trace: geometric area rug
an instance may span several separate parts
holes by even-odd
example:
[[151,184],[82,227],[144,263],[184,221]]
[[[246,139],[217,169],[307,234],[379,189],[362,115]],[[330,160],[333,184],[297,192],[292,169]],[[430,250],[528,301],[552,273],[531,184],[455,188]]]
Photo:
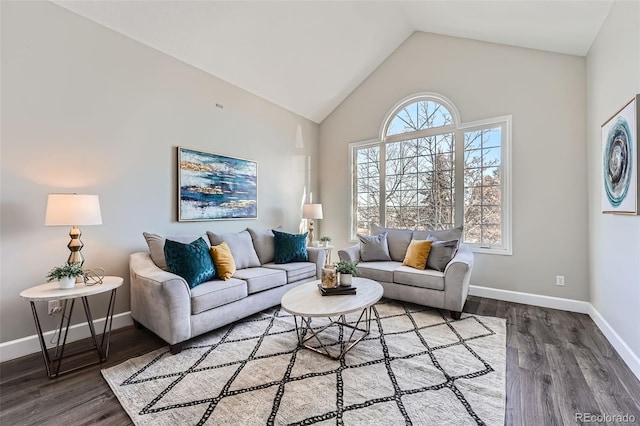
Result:
[[[470,424],[503,425],[505,415],[506,328],[504,319],[465,314],[457,322],[442,311],[412,304],[383,299],[374,306],[370,334],[338,361],[298,346],[293,317],[277,306],[189,341],[180,354],[171,355],[166,347],[103,370],[102,374],[135,425],[382,425],[465,425]],[[351,329],[335,326],[327,330],[335,338]],[[321,326],[324,319],[314,318],[312,326]],[[355,322],[358,318],[347,316],[347,321]]]

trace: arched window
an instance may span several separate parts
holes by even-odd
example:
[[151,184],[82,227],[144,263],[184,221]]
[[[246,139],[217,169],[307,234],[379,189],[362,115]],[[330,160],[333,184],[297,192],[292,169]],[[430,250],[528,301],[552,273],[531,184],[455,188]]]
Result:
[[439,127],[445,127],[456,123],[449,109],[439,101],[423,99],[415,101],[411,99],[408,104],[396,107],[389,119],[386,128],[385,136],[390,136],[399,134],[408,133]]
[[379,140],[351,144],[353,173],[352,216],[352,238],[357,233],[368,233],[371,224],[378,223],[390,227],[431,230],[444,229],[464,224],[464,240],[478,251],[506,254],[510,253],[510,202],[508,192],[508,160],[510,132],[510,116],[461,125],[458,112],[452,102],[438,94],[418,94],[405,99],[392,108],[382,123]]

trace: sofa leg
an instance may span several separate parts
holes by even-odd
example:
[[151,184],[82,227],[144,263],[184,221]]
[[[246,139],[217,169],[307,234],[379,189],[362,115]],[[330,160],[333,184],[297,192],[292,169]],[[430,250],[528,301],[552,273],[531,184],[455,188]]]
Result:
[[170,350],[170,353],[173,355],[179,354],[182,351],[184,342],[181,342],[173,345],[171,345],[169,346]]
[[134,319],[133,320],[133,324],[136,329],[142,329],[144,328],[142,324]]
[[451,311],[450,310],[450,314],[453,320],[459,320],[461,317],[461,313],[463,312]]

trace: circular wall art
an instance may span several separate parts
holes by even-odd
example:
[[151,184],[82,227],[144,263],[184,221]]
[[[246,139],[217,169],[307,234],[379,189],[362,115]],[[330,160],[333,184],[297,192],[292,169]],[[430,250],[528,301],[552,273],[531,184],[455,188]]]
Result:
[[601,126],[602,150],[602,181],[601,204],[603,213],[624,214],[639,214],[640,186],[640,174],[638,168],[640,161],[638,142],[640,135],[638,124],[640,120],[640,112],[638,108],[640,101],[640,95],[636,95],[625,105]]
[[634,166],[633,161],[633,155],[631,141],[633,137],[626,119],[619,116],[609,130],[603,155],[604,185],[607,198],[613,207],[618,207],[626,197],[629,190],[631,179],[631,173]]

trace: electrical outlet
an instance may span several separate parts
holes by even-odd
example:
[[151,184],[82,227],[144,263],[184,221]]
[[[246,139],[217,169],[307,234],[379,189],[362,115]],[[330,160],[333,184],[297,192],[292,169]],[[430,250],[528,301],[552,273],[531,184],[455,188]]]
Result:
[[60,301],[58,300],[50,300],[52,301],[48,301],[48,313],[49,315],[53,315],[61,312],[62,311],[62,307],[60,305]]
[[565,277],[563,276],[558,275],[557,277],[556,275],[556,285],[559,286],[564,286],[565,284]]

